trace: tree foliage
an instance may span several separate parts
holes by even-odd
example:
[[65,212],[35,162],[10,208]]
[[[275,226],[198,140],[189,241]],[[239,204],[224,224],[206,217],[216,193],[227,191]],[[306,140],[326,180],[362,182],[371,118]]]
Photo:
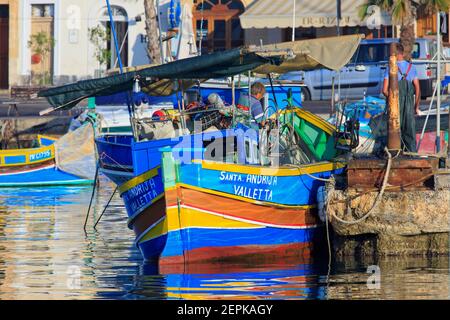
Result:
[[94,56],[98,62],[100,66],[107,65],[110,60],[112,55],[111,50],[108,50],[106,44],[111,39],[110,34],[105,27],[99,25],[88,29],[88,33],[90,41],[94,45],[95,49]]
[[403,45],[405,49],[405,58],[410,59],[415,39],[414,32],[414,23],[417,17],[417,9],[423,9],[425,13],[429,15],[436,14],[437,10],[444,11],[448,11],[450,4],[450,0],[368,0],[358,8],[359,17],[363,20],[368,15],[367,10],[370,6],[375,5],[379,7],[390,14],[394,24],[400,25],[400,41]]

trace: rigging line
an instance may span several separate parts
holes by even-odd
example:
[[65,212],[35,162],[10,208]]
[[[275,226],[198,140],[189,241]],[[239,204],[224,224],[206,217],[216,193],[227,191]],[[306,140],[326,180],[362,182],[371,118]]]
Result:
[[103,210],[97,221],[95,223],[93,227],[96,231],[96,227],[97,225],[100,221],[107,209],[109,205],[112,200],[118,189],[118,186],[116,186],[114,191],[111,196],[106,205],[105,205]]
[[326,233],[328,252],[328,265],[326,283],[327,281],[327,289],[330,282],[331,265],[332,261],[331,244],[331,242],[329,232],[329,224],[327,211],[325,208],[325,219]]
[[97,162],[96,168],[94,181],[94,185],[93,187],[89,205],[85,220],[84,225],[84,227],[83,227],[86,234],[86,228],[92,205],[93,200],[95,193],[97,183],[98,179],[99,171],[99,165]]
[[126,167],[122,165],[113,158],[104,152],[100,155],[100,159],[98,160],[104,160],[102,159],[108,158],[114,162],[118,167],[125,170],[129,168],[126,168]]
[[201,10],[201,14],[200,31],[200,35],[199,46],[198,55],[200,56],[202,55],[202,51],[203,33],[204,15],[204,0],[202,0]]
[[315,180],[326,182],[331,182],[335,180],[332,178],[322,178],[314,176],[303,170],[299,165],[293,164],[288,164],[285,166],[290,166],[298,169],[302,175],[306,175]]
[[[127,28],[127,30],[121,45],[120,48],[120,52],[119,52],[120,54],[123,50],[124,44],[125,46],[125,40],[126,42],[129,32],[129,28]],[[118,57],[116,57],[114,65],[114,69],[115,68],[118,62]]]
[[111,26],[111,30],[113,34],[115,48],[118,59],[120,70],[122,74],[123,72],[123,67],[122,60],[120,56],[119,44],[118,43],[117,34],[115,28],[115,24],[112,12],[112,9],[109,0],[106,0],[109,16]]

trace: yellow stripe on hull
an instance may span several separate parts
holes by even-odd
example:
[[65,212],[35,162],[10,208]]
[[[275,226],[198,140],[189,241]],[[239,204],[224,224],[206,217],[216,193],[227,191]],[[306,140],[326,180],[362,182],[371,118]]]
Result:
[[153,178],[158,175],[158,169],[161,167],[157,167],[153,169],[148,171],[143,174],[132,179],[123,184],[119,187],[119,193],[122,194],[127,191],[148,180]]
[[215,215],[191,208],[181,207],[180,220],[179,218],[178,207],[169,207],[166,211],[166,218],[161,221],[147,231],[145,235],[141,237],[137,242],[140,243],[151,240],[171,232],[187,228],[219,228],[223,229],[232,228],[263,228],[263,226],[251,223],[243,222]]
[[[36,148],[22,149],[0,150],[0,163],[2,167],[7,167],[20,166],[34,164],[43,162],[48,161],[54,159],[55,155],[55,150],[54,145],[49,145],[51,146],[47,146]],[[8,157],[25,157],[25,162],[7,164],[5,158]],[[50,152],[50,156],[47,156],[42,159],[35,160],[30,162],[30,156],[40,154],[47,153],[45,152]]]
[[269,176],[300,176],[306,174],[311,174],[325,172],[339,169],[344,167],[346,164],[335,162],[322,162],[313,164],[301,165],[297,167],[291,167],[269,168],[261,166],[251,165],[242,165],[202,160],[204,161],[194,160],[197,163],[201,163],[203,169],[231,172],[236,173]]

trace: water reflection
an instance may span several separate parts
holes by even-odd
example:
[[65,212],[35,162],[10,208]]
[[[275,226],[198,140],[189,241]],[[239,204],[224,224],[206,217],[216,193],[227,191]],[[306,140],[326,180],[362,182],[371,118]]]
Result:
[[[448,257],[421,257],[358,260],[350,259],[333,263],[333,267],[329,271],[326,257],[305,261],[289,261],[282,258],[270,264],[259,265],[249,264],[203,264],[180,266],[159,266],[143,264],[140,254],[133,244],[134,235],[126,226],[126,215],[120,197],[115,197],[95,232],[92,227],[113,190],[113,185],[102,178],[86,234],[83,229],[85,217],[91,194],[91,187],[24,188],[0,189],[0,299],[352,299],[447,299],[449,295],[448,278]],[[379,266],[381,273],[380,289],[369,289],[367,267],[372,265]]]

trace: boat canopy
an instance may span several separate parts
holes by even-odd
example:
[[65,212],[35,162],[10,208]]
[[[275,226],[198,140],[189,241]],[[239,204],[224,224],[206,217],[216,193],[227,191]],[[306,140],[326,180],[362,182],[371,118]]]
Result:
[[186,89],[195,84],[195,80],[202,80],[227,77],[251,71],[262,74],[275,73],[284,73],[290,71],[308,70],[323,67],[334,70],[338,70],[347,64],[356,50],[363,35],[350,35],[348,36],[324,38],[302,41],[289,42],[271,45],[238,48],[175,61],[165,64],[95,79],[79,81],[75,83],[40,91],[38,95],[47,99],[53,108],[64,109],[69,109],[75,106],[85,98],[106,96],[121,92],[132,90],[136,79],[139,79],[142,90],[150,95],[159,96],[170,95],[182,88]]
[[282,43],[264,46],[263,50],[274,52],[278,50],[292,50],[296,57],[283,59],[282,63],[278,65],[265,64],[256,68],[254,72],[262,74],[277,73],[282,74],[288,72],[301,70],[306,71],[325,67],[331,70],[339,70],[348,63],[354,54],[358,47],[363,35],[347,35],[349,36],[330,37]]

